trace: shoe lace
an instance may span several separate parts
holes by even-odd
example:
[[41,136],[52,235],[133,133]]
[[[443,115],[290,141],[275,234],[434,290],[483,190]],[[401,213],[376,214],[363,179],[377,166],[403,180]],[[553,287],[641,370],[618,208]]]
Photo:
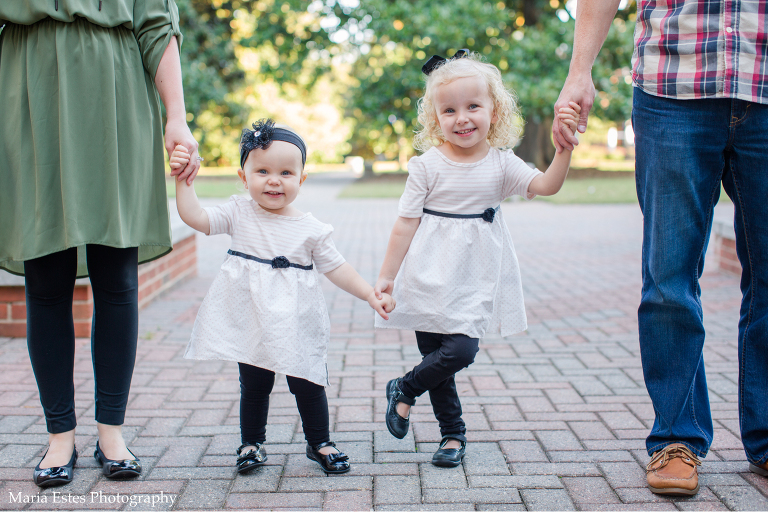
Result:
[[659,465],[656,469],[664,468],[673,458],[680,458],[687,462],[693,462],[693,466],[700,466],[701,462],[691,450],[684,446],[676,446],[671,448],[667,448],[655,453],[646,467],[646,471],[651,471],[651,468],[655,463],[660,461]]

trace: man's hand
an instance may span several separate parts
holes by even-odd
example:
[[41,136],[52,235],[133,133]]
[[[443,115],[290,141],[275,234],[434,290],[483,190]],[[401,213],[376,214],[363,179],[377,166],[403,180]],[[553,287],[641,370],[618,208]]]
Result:
[[596,91],[590,74],[573,75],[569,74],[557,101],[554,106],[553,135],[555,145],[559,154],[564,149],[573,150],[574,146],[578,145],[578,140],[574,134],[569,134],[559,117],[560,110],[564,108],[572,108],[569,103],[574,102],[581,108],[577,130],[582,133],[586,131],[589,113],[594,102]]

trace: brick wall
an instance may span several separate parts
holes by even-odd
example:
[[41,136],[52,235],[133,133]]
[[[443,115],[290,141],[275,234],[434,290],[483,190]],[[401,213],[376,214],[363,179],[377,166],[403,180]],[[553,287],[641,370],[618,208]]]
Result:
[[[174,236],[173,251],[164,257],[139,266],[139,308],[143,308],[158,296],[183,280],[197,274],[197,258],[195,234],[192,230],[184,230],[181,237]],[[7,274],[0,283],[0,337],[26,337],[26,308],[23,278]],[[76,337],[90,337],[93,302],[92,289],[87,279],[78,279],[76,284],[73,296],[73,314]],[[6,274],[1,270],[0,274]]]
[[716,219],[713,223],[713,228],[715,256],[717,260],[718,268],[723,271],[740,276],[742,272],[741,265],[737,257],[734,230],[732,220],[727,218],[723,219]]

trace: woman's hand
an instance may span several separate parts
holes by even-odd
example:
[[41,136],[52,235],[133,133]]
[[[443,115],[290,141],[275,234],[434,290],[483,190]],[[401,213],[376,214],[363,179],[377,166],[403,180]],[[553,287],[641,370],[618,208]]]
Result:
[[190,186],[200,168],[200,161],[198,158],[198,144],[196,140],[189,129],[188,125],[183,121],[176,121],[169,119],[166,125],[165,134],[165,146],[170,158],[177,145],[182,145],[186,149],[190,156],[188,163],[184,168],[180,167],[171,171],[171,176],[177,176],[178,181],[186,180]]

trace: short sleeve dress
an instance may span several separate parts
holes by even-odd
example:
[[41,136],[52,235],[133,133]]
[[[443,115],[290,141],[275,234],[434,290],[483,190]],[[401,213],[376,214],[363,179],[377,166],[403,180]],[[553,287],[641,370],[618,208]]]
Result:
[[177,7],[173,0],[4,0],[0,2],[0,147],[0,268],[21,275],[24,261],[74,247],[78,247],[78,277],[86,276],[85,244],[99,244],[118,248],[139,247],[139,262],[152,260],[172,250],[164,172],[164,148],[159,97],[153,81],[160,61],[173,35],[181,43]]
[[541,172],[531,168],[510,150],[504,151],[492,148],[481,161],[469,163],[452,162],[434,146],[421,156],[412,158],[409,163],[409,176],[399,204],[399,215],[408,218],[421,218],[420,223],[395,280],[393,294],[398,304],[387,320],[375,318],[375,327],[450,334],[461,333],[473,338],[481,338],[488,333],[499,332],[503,337],[518,333],[527,328],[520,273],[512,239],[500,209],[496,213],[491,223],[481,218],[452,218],[423,213],[424,209],[442,213],[464,215],[482,214],[487,208],[496,208],[506,198],[516,194],[531,200],[534,196],[528,193],[528,185]]
[[[328,385],[327,349],[330,338],[330,322],[318,274],[330,272],[345,262],[331,239],[332,227],[317,220],[309,212],[295,218],[266,212],[255,201],[234,195],[225,205],[205,209],[209,217],[211,235],[225,233],[231,235],[231,248],[199,310],[185,355],[188,359],[236,361],[307,380],[322,386]],[[310,270],[295,267],[277,268],[253,258],[269,261],[281,256],[296,265],[314,267]]]

